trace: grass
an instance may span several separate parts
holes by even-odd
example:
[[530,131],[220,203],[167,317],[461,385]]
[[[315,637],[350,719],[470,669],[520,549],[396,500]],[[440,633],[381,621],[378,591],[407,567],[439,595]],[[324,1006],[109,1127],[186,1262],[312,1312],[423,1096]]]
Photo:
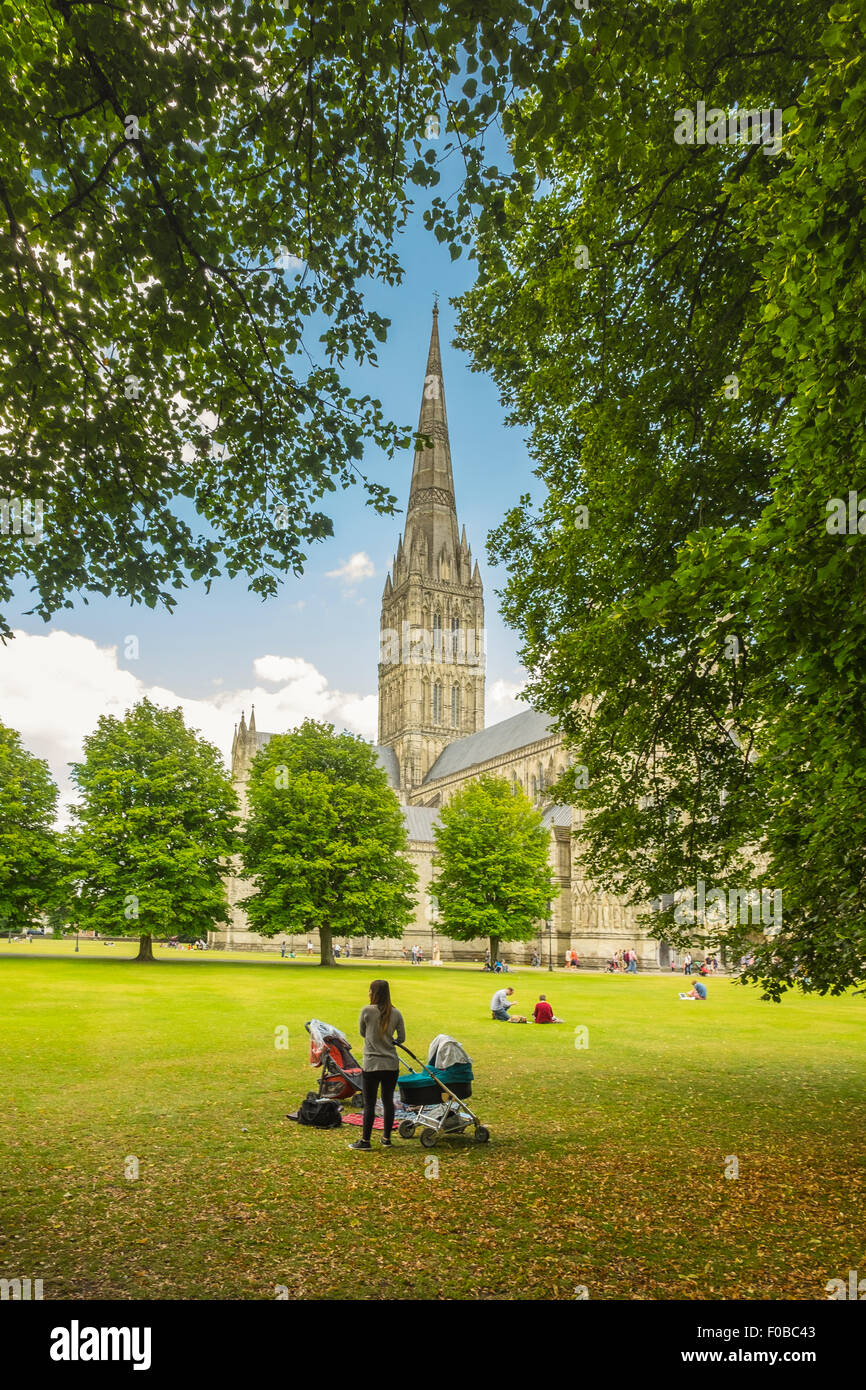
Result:
[[[43,1278],[45,1298],[271,1299],[280,1285],[294,1298],[572,1299],[581,1284],[592,1299],[824,1298],[826,1281],[866,1265],[863,1233],[866,1009],[863,1000],[792,998],[775,1007],[726,980],[710,980],[707,1005],[679,1002],[677,978],[516,973],[515,998],[527,1011],[544,988],[566,1024],[544,1028],[493,1023],[487,1005],[496,982],[476,970],[388,965],[394,998],[406,1016],[410,1046],[420,1055],[439,1030],[456,1034],[473,1058],[476,1076],[472,1105],[493,1134],[489,1146],[447,1140],[428,1153],[416,1140],[365,1155],[347,1150],[358,1130],[310,1131],[284,1119],[315,1082],[303,1023],[313,1015],[339,1025],[357,1043],[357,1014],[373,971],[360,960],[327,972],[302,960],[222,964],[207,954],[166,952],[165,964],[141,968],[89,941],[76,958],[51,959],[56,943],[42,941],[0,956],[6,1106],[0,1142],[1,1277]],[[589,1028],[589,1048],[574,1048],[576,1026]],[[138,1181],[124,1178],[125,1159],[139,1159]],[[288,1049],[275,1047],[275,1029],[289,1027]],[[730,1154],[740,1162],[737,1180],[724,1178]]]

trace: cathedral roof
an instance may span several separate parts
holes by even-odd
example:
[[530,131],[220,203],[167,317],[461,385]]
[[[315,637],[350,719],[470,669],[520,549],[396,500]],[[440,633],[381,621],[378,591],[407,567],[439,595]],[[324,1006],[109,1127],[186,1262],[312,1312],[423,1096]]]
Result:
[[380,764],[384,769],[388,777],[389,785],[395,790],[400,790],[400,773],[398,760],[394,748],[387,745],[378,745],[373,748]]
[[449,744],[434,762],[424,779],[426,783],[472,767],[552,736],[555,732],[549,715],[529,709],[496,724]]
[[402,806],[402,810],[409,841],[434,842],[434,827],[439,824],[439,812],[435,808],[408,806]]

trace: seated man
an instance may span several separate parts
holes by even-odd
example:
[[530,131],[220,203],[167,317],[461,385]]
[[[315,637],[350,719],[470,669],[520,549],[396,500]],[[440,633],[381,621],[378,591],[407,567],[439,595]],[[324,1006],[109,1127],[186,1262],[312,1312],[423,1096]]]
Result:
[[689,992],[680,994],[680,999],[699,1000],[706,1001],[707,997],[707,988],[701,979],[697,979]]
[[510,1021],[518,1023],[526,1023],[527,1019],[523,1016],[511,1017],[508,1011],[512,1006],[508,1001],[508,996],[513,995],[513,987],[506,987],[495,992],[492,997],[490,1006],[492,1018],[502,1021]]

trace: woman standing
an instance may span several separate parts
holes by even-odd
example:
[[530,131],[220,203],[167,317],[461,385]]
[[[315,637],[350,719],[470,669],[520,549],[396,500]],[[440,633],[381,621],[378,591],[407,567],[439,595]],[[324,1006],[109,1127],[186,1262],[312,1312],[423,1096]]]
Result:
[[380,1086],[384,1113],[383,1147],[392,1147],[391,1134],[394,1121],[394,1093],[399,1073],[399,1066],[395,1043],[402,1044],[405,1040],[405,1028],[401,1012],[392,1006],[388,982],[384,980],[374,980],[370,987],[369,1004],[360,1010],[359,1031],[364,1041],[362,1061],[362,1085],[364,1102],[362,1138],[349,1146],[353,1150],[370,1151],[377,1095]]

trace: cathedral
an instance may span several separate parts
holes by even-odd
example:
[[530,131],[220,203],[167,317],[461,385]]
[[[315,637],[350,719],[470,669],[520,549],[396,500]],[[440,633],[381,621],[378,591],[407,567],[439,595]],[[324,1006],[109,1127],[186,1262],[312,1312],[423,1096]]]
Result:
[[[404,530],[383,589],[379,642],[377,755],[402,806],[409,840],[407,852],[419,876],[415,919],[400,940],[370,939],[371,954],[392,958],[418,945],[426,958],[482,960],[487,942],[454,943],[437,933],[437,904],[428,895],[438,811],[465,782],[490,774],[520,786],[541,810],[550,834],[550,858],[558,890],[534,943],[503,943],[503,959],[522,963],[538,950],[543,963],[564,964],[566,951],[574,949],[587,967],[604,965],[617,948],[634,947],[642,968],[665,966],[667,951],[637,928],[634,909],[586,882],[574,862],[575,837],[579,835],[579,811],[552,802],[548,790],[564,770],[567,754],[545,715],[529,710],[485,728],[484,596],[481,576],[457,513],[438,326],[438,309],[434,307],[418,428],[433,444],[415,452]],[[233,949],[262,949],[271,943],[249,930],[240,902],[250,888],[236,876],[229,881],[230,926],[209,935],[211,945]],[[232,746],[232,779],[244,814],[246,784],[252,760],[272,735],[256,730],[254,710],[248,725],[243,714]],[[299,924],[295,945],[307,937]]]

